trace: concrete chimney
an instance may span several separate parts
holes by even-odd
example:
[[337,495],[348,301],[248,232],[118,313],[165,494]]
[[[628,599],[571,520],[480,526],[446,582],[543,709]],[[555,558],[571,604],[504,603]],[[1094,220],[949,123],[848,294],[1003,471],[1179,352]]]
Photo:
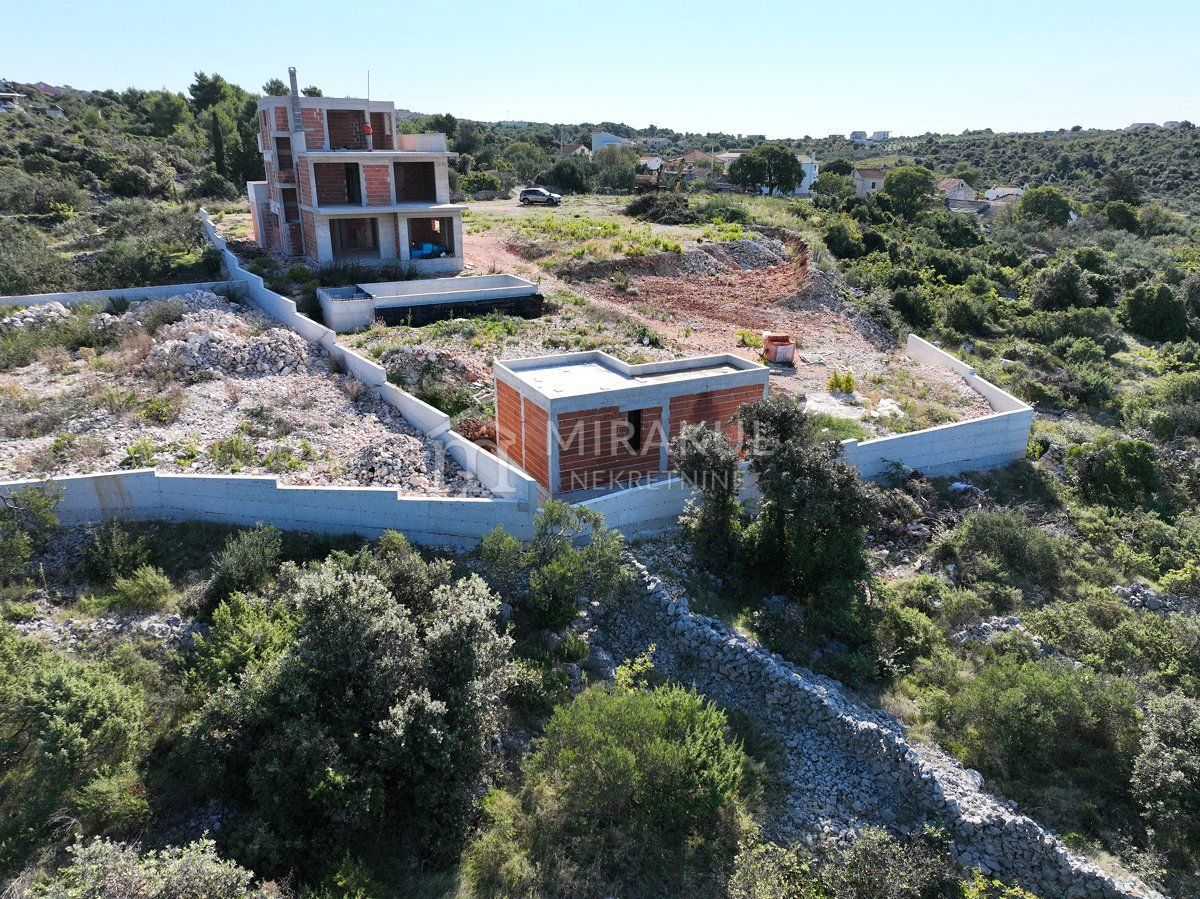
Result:
[[293,149],[302,150],[307,149],[301,115],[301,108],[296,69],[295,67],[289,67],[290,93],[293,139]]

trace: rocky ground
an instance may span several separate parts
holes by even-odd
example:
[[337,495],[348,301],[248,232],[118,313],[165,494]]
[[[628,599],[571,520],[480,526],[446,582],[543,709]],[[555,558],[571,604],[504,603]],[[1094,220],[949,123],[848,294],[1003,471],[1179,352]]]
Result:
[[203,291],[156,303],[134,303],[122,315],[98,314],[93,325],[114,331],[114,347],[97,354],[91,351],[42,353],[38,362],[0,375],[0,479],[36,477],[153,466],[161,471],[272,474],[289,484],[390,486],[408,494],[486,496],[488,491],[444,454],[440,445],[425,438],[361,382],[334,370],[322,350],[242,305]]

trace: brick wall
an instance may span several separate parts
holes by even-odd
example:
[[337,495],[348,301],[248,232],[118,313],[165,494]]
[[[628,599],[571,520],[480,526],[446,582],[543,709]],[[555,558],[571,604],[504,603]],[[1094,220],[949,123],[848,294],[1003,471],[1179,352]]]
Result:
[[360,150],[366,148],[365,138],[362,132],[363,118],[363,112],[355,110],[328,110],[327,115],[330,149],[347,149]]
[[271,146],[270,119],[268,110],[260,110],[258,114],[258,123],[262,146],[267,149]]
[[297,163],[297,185],[299,202],[303,205],[313,205],[314,199],[309,174],[309,168],[307,160],[302,158]]
[[315,216],[310,212],[302,209],[300,213],[301,221],[301,232],[303,236],[304,245],[302,250],[303,254],[312,259],[316,258],[318,245]]
[[322,163],[316,162],[313,166],[317,197],[317,205],[347,204],[348,200],[346,166],[342,163]]
[[629,444],[630,430],[628,415],[614,406],[561,414],[557,418],[559,493],[618,484],[630,486],[646,482],[649,476],[660,471],[661,422],[661,407],[642,409],[642,440],[640,449],[636,450]]
[[389,173],[389,165],[385,164],[364,164],[363,169],[366,185],[366,197],[367,205],[390,205],[392,201]]
[[546,411],[531,401],[525,400],[523,407],[525,415],[524,440],[524,470],[544,488],[550,491],[548,432],[549,434],[549,417]]
[[687,423],[705,423],[714,425],[733,441],[738,442],[741,438],[741,429],[737,419],[738,411],[742,405],[762,399],[764,394],[763,385],[749,385],[696,394],[687,394],[671,398],[669,415],[671,438],[676,437]]
[[388,118],[382,113],[376,112],[371,114],[371,119],[373,134],[373,144],[375,149],[384,150],[390,150],[394,149],[394,139],[390,129],[387,128],[386,119]]
[[280,106],[274,107],[274,126],[276,131],[290,131],[288,107]]
[[397,198],[401,201],[422,201],[431,202],[436,201],[436,174],[434,162],[418,162],[410,163],[402,162],[395,164],[395,171],[397,187]]
[[517,391],[504,382],[496,380],[496,394],[497,441],[503,454],[516,465],[524,467],[523,426],[521,410],[522,397]]
[[307,149],[314,150],[323,149],[325,140],[325,124],[324,111],[319,109],[305,109],[301,108],[301,120],[303,129],[306,135],[306,143]]

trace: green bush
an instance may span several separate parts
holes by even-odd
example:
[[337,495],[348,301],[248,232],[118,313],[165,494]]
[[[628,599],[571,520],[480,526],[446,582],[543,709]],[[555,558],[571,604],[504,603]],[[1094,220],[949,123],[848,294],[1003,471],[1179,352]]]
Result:
[[4,550],[0,555],[0,586],[23,580],[28,576],[33,552],[47,541],[58,525],[55,509],[61,494],[51,489],[29,487],[13,492],[3,497],[0,503],[0,544]]
[[950,700],[941,720],[949,745],[965,764],[1009,782],[1054,774],[1118,789],[1127,782],[1136,748],[1138,727],[1137,692],[1130,682],[1119,678],[1104,678],[1054,659],[1026,661],[1003,655],[985,667]]
[[122,608],[149,611],[162,610],[176,594],[171,582],[161,570],[149,565],[143,565],[127,576],[117,578],[113,586],[113,591],[117,601]]
[[577,896],[714,894],[730,868],[739,837],[749,830],[746,807],[748,757],[729,733],[724,715],[695,692],[674,686],[652,689],[593,687],[554,711],[538,749],[524,762],[525,779],[516,796],[494,790],[484,805],[490,821],[483,835],[467,849],[463,870],[468,881],[483,892],[507,895],[568,895]]
[[86,568],[92,576],[106,582],[112,582],[118,578],[127,576],[149,563],[149,550],[143,538],[131,534],[118,518],[95,527],[91,534],[83,556]]
[[1035,308],[1042,310],[1059,310],[1091,306],[1096,303],[1096,296],[1091,290],[1084,276],[1083,270],[1073,262],[1064,262],[1056,266],[1044,269],[1037,274],[1032,284],[1031,301]]
[[1200,844],[1200,701],[1177,694],[1170,694],[1153,700],[1146,712],[1141,749],[1134,764],[1131,787],[1150,829],[1153,844],[1172,853],[1182,864],[1194,864]]
[[82,787],[75,802],[85,833],[105,837],[131,837],[141,833],[152,815],[146,796],[146,788],[131,765],[110,774],[98,776]]
[[458,183],[459,189],[465,193],[469,194],[493,191],[498,191],[502,188],[500,180],[495,174],[485,171],[476,170],[461,176]]
[[1052,588],[1059,583],[1063,575],[1062,553],[1055,541],[1034,525],[1018,510],[1004,510],[995,512],[977,511],[969,513],[955,529],[934,545],[934,557],[941,562],[956,562],[968,579],[989,580],[999,578],[1010,582],[1029,583],[1045,589]]
[[1140,284],[1123,297],[1120,312],[1122,321],[1130,331],[1145,338],[1156,341],[1178,341],[1187,337],[1189,324],[1186,304],[1167,284]]
[[711,570],[727,570],[730,562],[737,559],[741,554],[740,497],[743,481],[737,449],[723,434],[701,424],[687,424],[670,443],[670,455],[678,471],[696,490],[700,498],[699,505],[685,514],[683,522],[685,532],[695,547],[694,557],[699,564]]
[[214,466],[219,470],[223,471],[238,472],[247,466],[257,464],[258,456],[252,441],[246,437],[239,435],[231,435],[214,441],[208,446],[208,453]]
[[624,209],[625,214],[645,221],[673,225],[690,224],[700,221],[700,215],[690,207],[687,197],[680,194],[657,192],[649,192],[635,197]]
[[1166,592],[1200,598],[1200,562],[1190,561],[1181,568],[1173,570],[1163,575],[1159,583]]
[[139,437],[125,447],[125,457],[120,464],[125,468],[136,469],[154,468],[155,464],[157,449],[153,440],[148,437]]
[[294,635],[295,619],[284,603],[248,597],[242,593],[235,592],[215,608],[208,631],[195,637],[190,670],[191,676],[210,689],[215,689],[228,682],[236,683],[252,666],[273,661],[291,644]]
[[211,840],[201,840],[182,847],[170,847],[140,855],[135,845],[97,839],[92,842],[71,847],[71,862],[38,887],[34,895],[60,899],[113,899],[128,897],[151,897],[161,899],[268,899],[276,893],[253,886],[253,873],[219,857]]
[[1154,446],[1143,441],[1122,439],[1098,441],[1094,444],[1073,446],[1068,450],[1067,459],[1082,495],[1091,502],[1099,502],[1111,505],[1127,505],[1143,503],[1153,498],[1160,485]]
[[213,557],[211,575],[204,588],[205,604],[211,607],[237,592],[251,593],[265,587],[276,573],[282,556],[283,536],[280,530],[270,525],[237,532],[229,537],[220,551]]

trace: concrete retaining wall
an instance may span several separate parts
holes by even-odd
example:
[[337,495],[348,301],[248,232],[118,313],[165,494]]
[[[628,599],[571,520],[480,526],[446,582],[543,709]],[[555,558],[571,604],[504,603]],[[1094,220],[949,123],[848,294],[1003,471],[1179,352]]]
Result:
[[31,487],[47,487],[62,494],[56,511],[61,522],[68,525],[93,524],[116,518],[127,520],[207,521],[242,526],[269,524],[288,530],[376,537],[388,530],[398,530],[412,541],[431,546],[472,547],[499,524],[524,540],[531,536],[532,512],[527,505],[514,499],[407,496],[387,487],[332,487],[283,485],[270,476],[186,475],[145,470],[59,477],[41,481],[27,480],[0,484],[0,495]]
[[0,307],[9,306],[27,307],[58,302],[65,306],[93,305],[106,307],[110,300],[117,298],[131,300],[164,299],[199,290],[207,290],[217,293],[233,292],[242,293],[242,285],[234,281],[216,281],[209,282],[112,289],[108,290],[82,291],[28,295],[0,296]]
[[[863,441],[843,440],[844,456],[868,479],[885,474],[894,465],[914,469],[930,476],[942,476],[1000,466],[1024,458],[1034,413],[1030,406],[976,375],[973,368],[915,335],[908,336],[907,351],[916,360],[957,373],[988,401],[994,412],[984,417],[903,434]],[[630,535],[645,535],[669,529],[693,494],[690,488],[678,479],[674,479],[615,492],[582,503],[604,515],[606,523]],[[755,491],[752,480],[747,477],[747,493]]]

